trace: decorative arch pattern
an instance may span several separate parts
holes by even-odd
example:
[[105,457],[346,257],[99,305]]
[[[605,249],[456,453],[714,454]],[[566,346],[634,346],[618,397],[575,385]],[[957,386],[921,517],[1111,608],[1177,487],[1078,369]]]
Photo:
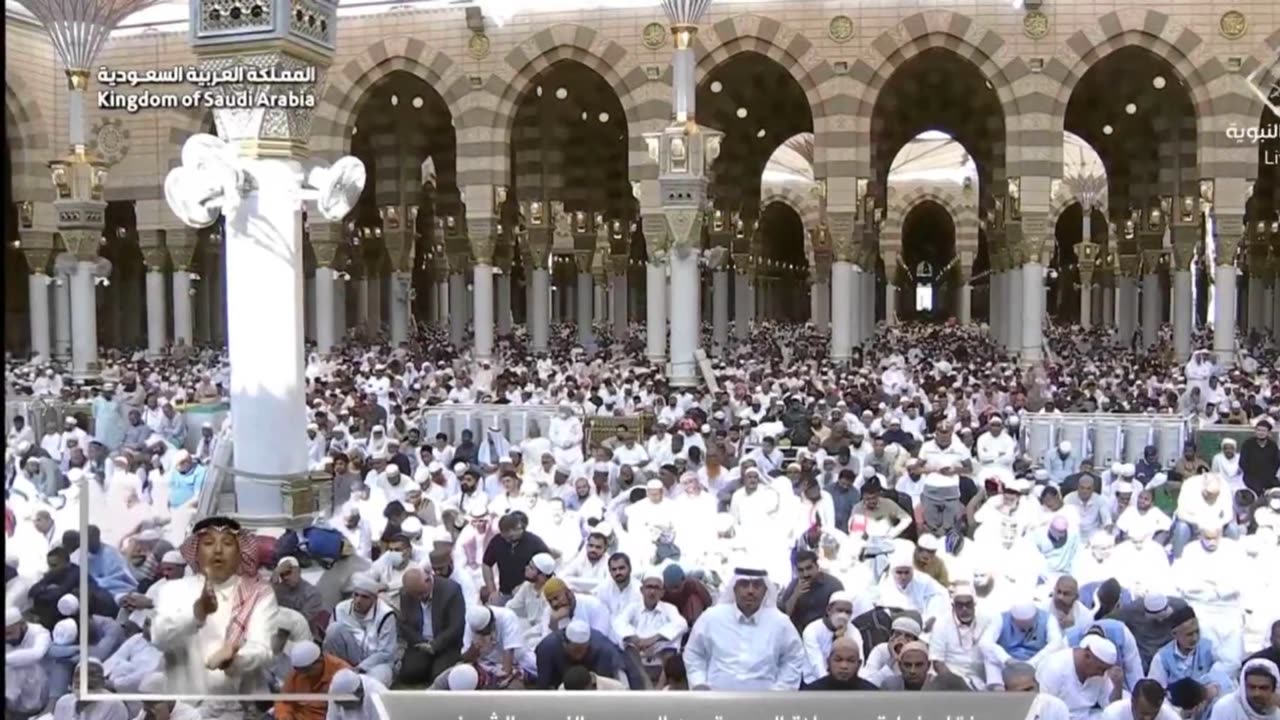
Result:
[[815,186],[804,186],[791,184],[769,183],[761,188],[760,208],[761,216],[770,204],[779,203],[790,207],[801,219],[805,233],[805,256],[813,263],[814,249],[812,241],[812,231],[817,228],[820,221],[820,208],[817,198],[812,191]]
[[[460,172],[459,185],[486,182],[511,185],[508,150],[512,141],[517,105],[542,71],[559,61],[569,60],[578,62],[597,73],[614,89],[627,121],[632,170],[640,171],[648,164],[643,133],[657,128],[653,125],[658,118],[665,119],[667,104],[656,103],[643,89],[647,81],[644,69],[631,58],[624,47],[595,30],[581,25],[558,24],[536,33],[510,51],[490,80],[484,103],[465,123],[459,121],[459,157],[483,157],[471,148],[475,145],[487,145],[487,165],[482,172],[485,177],[468,171]],[[656,167],[649,171],[654,179],[657,175]]]
[[938,185],[916,185],[908,188],[891,187],[889,202],[881,236],[881,244],[884,250],[900,256],[903,248],[902,232],[905,219],[915,207],[924,202],[931,201],[943,207],[951,217],[956,229],[956,253],[977,253],[979,221],[975,192],[966,191],[959,187]]
[[53,191],[48,185],[45,163],[52,159],[46,122],[38,104],[21,79],[15,74],[6,73],[5,84],[5,107],[7,127],[6,140],[9,146],[12,192],[15,201],[44,201],[52,199]]
[[[1009,153],[1014,153],[1016,119],[1020,113],[1014,83],[1029,73],[1025,63],[1011,52],[1001,36],[964,15],[946,10],[931,10],[913,14],[869,44],[868,60],[857,60],[851,64],[849,75],[852,80],[849,97],[838,104],[852,111],[851,129],[865,137],[870,137],[872,115],[884,87],[894,72],[912,58],[929,48],[944,47],[976,66],[996,93],[1003,111]],[[852,175],[869,178],[873,172],[870,147],[853,148]]]
[[1188,88],[1196,113],[1199,174],[1209,176],[1230,176],[1248,171],[1241,162],[1249,153],[1234,148],[1222,130],[1234,115],[1228,110],[1235,104],[1230,97],[1242,95],[1241,78],[1229,73],[1199,34],[1164,13],[1148,8],[1125,8],[1099,17],[1094,26],[1076,32],[1068,38],[1063,49],[1047,63],[1039,80],[1026,83],[1021,90],[1020,101],[1025,108],[1035,108],[1038,118],[1024,117],[1025,128],[1045,126],[1045,131],[1023,133],[1022,162],[1017,164],[1016,174],[1057,177],[1061,170],[1061,143],[1050,140],[1061,137],[1067,105],[1077,84],[1089,69],[1115,51],[1124,47],[1142,47],[1169,63]]
[[[464,97],[468,94],[469,83],[462,71],[447,54],[429,48],[422,40],[402,36],[374,42],[341,68],[330,71],[330,81],[317,106],[312,126],[311,148],[314,155],[330,162],[350,152],[353,125],[359,109],[369,90],[386,77],[397,71],[408,72],[424,80],[440,94],[458,126]],[[459,156],[463,149],[459,141]]]
[[836,93],[840,78],[826,60],[822,59],[813,43],[800,32],[775,19],[752,14],[745,14],[724,19],[701,32],[695,40],[695,51],[699,58],[695,71],[695,82],[699,84],[715,69],[735,56],[745,52],[753,52],[774,60],[796,80],[808,100],[815,133],[814,164],[815,177],[827,177],[832,169],[827,165],[840,157],[832,154],[835,139],[831,135],[837,128],[835,113],[840,111],[828,101]]

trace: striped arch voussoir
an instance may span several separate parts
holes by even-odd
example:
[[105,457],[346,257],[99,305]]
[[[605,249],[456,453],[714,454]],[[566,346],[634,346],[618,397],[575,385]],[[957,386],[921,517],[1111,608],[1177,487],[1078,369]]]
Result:
[[[1072,206],[1080,204],[1080,200],[1074,193],[1066,192],[1060,196],[1052,198],[1045,226],[1052,231],[1063,213]],[[1107,203],[1107,192],[1102,192],[1099,198],[1099,207],[1095,208],[1101,212],[1105,217],[1109,217],[1109,211]]]
[[12,189],[12,195],[15,201],[40,201],[52,199],[53,192],[49,184],[45,163],[53,158],[46,129],[48,126],[38,105],[20,77],[6,75],[5,84],[6,139],[9,153]]
[[963,250],[974,251],[977,246],[978,211],[974,201],[965,198],[960,188],[934,186],[930,187],[916,187],[895,193],[897,197],[890,198],[884,229],[884,246],[901,250],[903,225],[906,218],[914,208],[925,202],[934,202],[946,210],[950,216],[955,227],[957,251]]
[[403,71],[418,77],[438,93],[456,119],[460,99],[469,89],[467,78],[450,57],[431,48],[423,40],[402,36],[378,41],[370,45],[357,56],[340,67],[333,67],[328,74],[329,83],[318,104],[312,125],[311,148],[316,157],[331,161],[350,151],[353,126],[362,104],[369,92],[392,73]]

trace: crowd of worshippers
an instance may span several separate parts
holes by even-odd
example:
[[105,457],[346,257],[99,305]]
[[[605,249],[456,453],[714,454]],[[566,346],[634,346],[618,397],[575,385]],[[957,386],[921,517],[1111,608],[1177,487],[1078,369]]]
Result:
[[[253,535],[226,517],[194,517],[208,455],[179,446],[126,402],[170,409],[193,375],[138,374],[136,361],[94,397],[92,436],[72,417],[55,445],[14,423],[6,465],[6,714],[25,719],[51,711],[58,720],[85,714],[69,690],[82,665],[103,691],[218,695],[260,691],[328,693],[355,700],[276,705],[274,716],[361,716],[370,697],[388,688],[480,689],[955,690],[1035,692],[1044,717],[1245,720],[1278,717],[1280,459],[1271,430],[1272,365],[1220,367],[1202,352],[1182,366],[1052,333],[1051,360],[1025,372],[971,327],[905,326],[888,329],[845,367],[831,367],[812,326],[774,326],[778,333],[712,364],[720,390],[674,389],[629,350],[604,358],[561,347],[555,359],[519,360],[510,347],[500,361],[471,370],[378,347],[307,363],[311,460],[333,474],[333,515],[298,533]],[[1193,444],[1170,466],[1149,451],[1138,463],[1097,467],[1067,442],[1030,457],[1017,429],[1029,414],[1107,406],[1129,412],[1194,412],[1256,428],[1253,437],[1202,459]],[[548,428],[512,442],[497,428],[424,438],[413,411],[426,405],[478,401],[558,406]],[[585,418],[651,411],[652,429],[586,444]],[[177,704],[162,710],[119,703],[119,715],[214,711]],[[92,523],[83,539],[77,532],[80,502],[90,501]],[[81,603],[88,603],[87,658],[81,658]]]

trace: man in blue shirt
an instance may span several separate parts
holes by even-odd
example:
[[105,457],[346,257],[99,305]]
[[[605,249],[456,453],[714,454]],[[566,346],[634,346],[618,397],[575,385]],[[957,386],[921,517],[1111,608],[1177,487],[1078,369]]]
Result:
[[572,665],[582,665],[598,676],[620,679],[624,673],[632,690],[645,689],[645,683],[637,668],[630,663],[620,649],[601,633],[590,628],[584,620],[573,620],[564,631],[551,633],[538,644],[535,651],[537,668],[537,685],[539,689],[557,689],[562,684],[565,670]]

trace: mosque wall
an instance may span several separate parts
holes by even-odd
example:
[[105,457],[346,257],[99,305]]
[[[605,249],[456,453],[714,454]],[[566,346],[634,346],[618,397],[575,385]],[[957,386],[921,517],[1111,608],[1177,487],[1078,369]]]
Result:
[[[806,92],[815,121],[815,175],[830,179],[832,197],[837,199],[855,177],[871,177],[871,117],[878,91],[896,68],[927,47],[945,47],[978,66],[999,96],[1005,113],[1007,174],[1051,178],[1060,172],[1062,117],[1072,88],[1089,66],[1118,46],[1140,45],[1167,59],[1188,82],[1198,113],[1198,167],[1184,170],[1190,176],[1247,177],[1256,170],[1256,150],[1232,145],[1224,133],[1229,123],[1256,124],[1262,105],[1246,88],[1242,77],[1280,53],[1280,6],[1271,0],[1208,3],[1185,0],[1159,4],[1047,2],[1037,14],[1010,9],[1007,2],[939,3],[922,12],[896,3],[786,2],[714,5],[699,37],[699,79],[726,58],[741,52],[759,52],[783,64]],[[640,134],[661,127],[669,117],[670,43],[659,9],[655,8],[519,16],[480,39],[466,31],[463,11],[404,11],[341,19],[336,57],[314,121],[312,147],[320,157],[333,157],[350,149],[351,124],[361,93],[392,70],[406,70],[428,80],[449,104],[458,131],[458,187],[481,189],[493,184],[512,184],[509,156],[516,104],[536,73],[559,59],[578,60],[600,73],[616,90],[629,122],[631,180],[656,179]],[[60,148],[67,128],[64,82],[48,41],[29,25],[7,22],[6,107],[15,122],[9,141],[20,160],[16,199],[48,199],[43,163]],[[160,201],[162,176],[176,163],[182,139],[206,123],[207,111],[126,112],[89,110],[90,139],[113,165],[107,198]],[[113,39],[102,53],[101,64],[120,69],[162,68],[193,61],[185,33],[156,33]]]

